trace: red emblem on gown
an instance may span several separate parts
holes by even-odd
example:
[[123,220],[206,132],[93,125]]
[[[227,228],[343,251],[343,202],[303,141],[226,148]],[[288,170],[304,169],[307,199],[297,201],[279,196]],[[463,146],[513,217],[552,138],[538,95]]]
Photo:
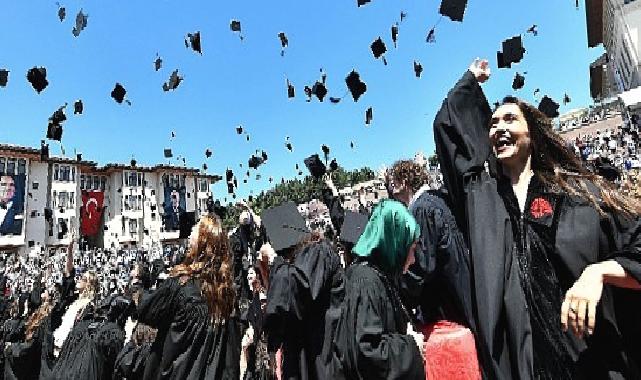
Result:
[[551,204],[545,199],[540,197],[534,200],[531,205],[530,212],[533,217],[538,219],[544,217],[552,215],[553,211]]

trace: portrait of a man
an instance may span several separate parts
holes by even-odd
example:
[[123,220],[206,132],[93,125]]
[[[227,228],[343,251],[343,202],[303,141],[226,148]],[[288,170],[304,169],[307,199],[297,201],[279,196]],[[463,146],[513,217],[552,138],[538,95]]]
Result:
[[20,235],[22,231],[24,204],[24,185],[25,179],[24,175],[10,176],[12,175],[0,175],[0,235]]
[[164,226],[166,231],[176,231],[180,229],[180,224],[181,218],[183,218],[186,211],[185,206],[185,192],[175,188],[167,188],[166,186],[165,191],[164,218]]

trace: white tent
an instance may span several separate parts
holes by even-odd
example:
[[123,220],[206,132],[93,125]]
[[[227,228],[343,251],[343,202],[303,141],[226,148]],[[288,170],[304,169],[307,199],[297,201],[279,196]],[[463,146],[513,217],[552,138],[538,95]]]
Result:
[[619,94],[618,96],[626,107],[631,107],[635,108],[641,106],[641,86]]

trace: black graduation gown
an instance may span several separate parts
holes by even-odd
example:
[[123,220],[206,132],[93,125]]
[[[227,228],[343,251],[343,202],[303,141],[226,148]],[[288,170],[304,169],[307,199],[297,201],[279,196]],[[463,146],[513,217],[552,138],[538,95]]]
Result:
[[344,299],[342,303],[332,307],[328,313],[328,322],[332,313],[336,319],[335,331],[326,338],[323,357],[328,360],[325,364],[327,372],[324,378],[331,379],[365,379],[369,380],[384,379],[425,379],[425,370],[423,360],[413,337],[405,334],[409,317],[402,307],[400,298],[384,274],[365,261],[352,264],[345,272]]
[[151,348],[151,343],[144,343],[140,345],[136,345],[133,340],[130,340],[119,353],[115,363],[113,380],[139,380],[143,379],[145,368],[145,364],[148,358]]
[[333,278],[340,270],[340,259],[326,240],[306,246],[298,252],[292,264],[287,263],[281,256],[275,259],[271,270],[264,324],[264,329],[268,336],[270,353],[282,347],[282,379],[287,380],[300,379],[304,380],[324,378],[320,375],[322,368],[319,359],[323,343],[325,313],[329,307],[330,295]]
[[156,291],[143,293],[138,305],[138,321],[159,330],[146,363],[143,379],[147,380],[158,379],[187,379],[191,380],[204,379],[238,379],[240,375],[240,334],[238,321],[233,318],[213,325],[205,300],[202,296],[198,280],[190,279],[183,285],[178,278],[169,278]]

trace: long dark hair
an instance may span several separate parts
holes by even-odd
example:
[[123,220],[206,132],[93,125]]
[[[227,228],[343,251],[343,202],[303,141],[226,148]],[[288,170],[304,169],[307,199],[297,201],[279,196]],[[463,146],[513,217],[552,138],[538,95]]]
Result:
[[[578,156],[569,148],[565,140],[557,133],[553,129],[551,120],[534,106],[515,97],[509,96],[503,99],[502,105],[509,104],[516,104],[521,111],[527,123],[531,141],[531,165],[534,172],[548,189],[558,192],[564,192],[582,199],[593,205],[600,214],[604,214],[605,210],[610,210],[630,216],[641,214],[641,203],[634,198],[623,195],[613,184],[589,171]],[[591,191],[588,187],[589,182],[595,186],[597,191]]]

